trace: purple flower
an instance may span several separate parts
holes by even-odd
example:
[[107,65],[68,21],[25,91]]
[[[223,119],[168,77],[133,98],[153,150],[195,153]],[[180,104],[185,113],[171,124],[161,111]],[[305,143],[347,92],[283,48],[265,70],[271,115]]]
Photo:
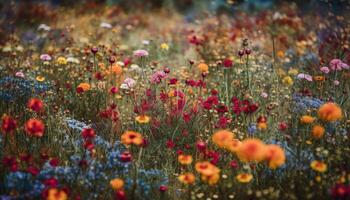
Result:
[[162,70],[160,71],[158,71],[153,74],[150,79],[151,83],[157,83],[157,84],[161,82],[161,80],[167,77],[167,74]]
[[311,75],[300,73],[302,74],[298,74],[297,77],[299,79],[304,79],[310,82],[314,81],[313,80]]
[[327,74],[331,71],[330,70],[328,67],[324,66],[325,67],[321,67],[320,70],[322,72],[326,74]]
[[50,55],[46,54],[42,54],[41,56],[40,54],[40,59],[43,61],[50,61],[52,59]]
[[148,51],[140,49],[141,50],[136,50],[133,52],[134,56],[139,57],[144,57],[149,55]]

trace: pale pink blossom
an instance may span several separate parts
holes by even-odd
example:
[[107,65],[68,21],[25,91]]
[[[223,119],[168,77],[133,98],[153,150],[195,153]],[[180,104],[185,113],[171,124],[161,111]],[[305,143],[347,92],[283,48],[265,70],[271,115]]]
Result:
[[43,61],[50,61],[52,59],[50,55],[46,54],[42,54],[41,56],[40,54],[40,59]]
[[313,80],[312,76],[311,75],[300,73],[302,74],[298,74],[297,77],[299,79],[304,79],[310,82],[314,81]]
[[321,67],[320,70],[322,72],[326,74],[327,74],[331,71],[330,70],[328,67],[324,66],[325,67]]
[[145,57],[149,55],[148,51],[141,49],[140,50],[136,50],[133,52],[134,56],[139,57]]

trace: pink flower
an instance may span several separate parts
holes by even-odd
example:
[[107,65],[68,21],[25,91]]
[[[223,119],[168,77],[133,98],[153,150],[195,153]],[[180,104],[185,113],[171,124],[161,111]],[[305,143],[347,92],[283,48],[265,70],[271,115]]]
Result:
[[157,84],[161,82],[161,80],[167,77],[167,75],[164,71],[160,70],[162,71],[158,71],[153,74],[150,79],[151,83],[157,83]]
[[42,54],[41,56],[40,54],[40,59],[43,61],[50,61],[52,59],[50,55],[46,54]]
[[325,67],[321,67],[320,70],[322,72],[326,74],[327,74],[331,71],[330,70],[328,67],[324,66]]
[[336,71],[334,70],[339,71],[342,69],[342,64],[343,62],[339,59],[334,59],[330,61],[329,65],[331,69],[331,70]]
[[20,72],[16,72],[15,76],[17,77],[24,78],[25,76],[23,72],[19,71]]
[[338,80],[336,80],[332,83],[334,83],[334,85],[338,86],[340,83]]
[[141,50],[136,50],[133,52],[134,56],[139,57],[144,57],[149,55],[148,51],[140,49]]
[[302,74],[298,74],[297,77],[299,79],[304,79],[310,82],[314,81],[313,80],[311,75],[310,77],[310,75],[301,73]]
[[136,82],[134,79],[130,78],[126,78],[123,82],[120,87],[121,89],[125,89],[128,90],[133,88],[134,86],[135,88]]

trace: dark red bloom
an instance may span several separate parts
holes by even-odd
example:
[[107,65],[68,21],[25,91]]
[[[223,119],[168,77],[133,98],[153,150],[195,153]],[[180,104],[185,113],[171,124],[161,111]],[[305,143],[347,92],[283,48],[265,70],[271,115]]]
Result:
[[43,103],[40,99],[36,98],[31,98],[28,102],[27,107],[32,110],[36,112],[40,112],[43,108],[44,104]]
[[27,169],[27,172],[33,175],[34,176],[38,175],[40,171],[37,167],[31,166],[30,165]]
[[163,192],[167,191],[168,189],[168,187],[164,185],[161,185],[159,188],[160,191]]
[[90,139],[94,138],[96,134],[95,135],[95,131],[91,128],[85,128],[83,129],[81,134],[84,139]]
[[17,127],[17,123],[16,120],[15,120],[11,117],[7,115],[4,115],[2,118],[2,120],[1,129],[4,134],[8,133],[12,133]]
[[166,144],[167,148],[171,149],[175,147],[175,143],[171,140],[167,140]]
[[223,61],[223,66],[227,68],[232,67],[233,63],[234,62],[230,59],[228,58],[224,60]]
[[128,151],[124,151],[124,152],[120,154],[120,160],[123,162],[130,162],[132,160],[132,156],[130,152]]

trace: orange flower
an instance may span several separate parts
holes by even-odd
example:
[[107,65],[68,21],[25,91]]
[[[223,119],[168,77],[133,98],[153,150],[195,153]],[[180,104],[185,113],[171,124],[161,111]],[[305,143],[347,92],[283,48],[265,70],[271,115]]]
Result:
[[123,70],[121,66],[117,65],[113,65],[111,71],[117,75],[121,75],[123,72]]
[[286,159],[284,151],[281,147],[277,145],[272,144],[266,146],[266,160],[268,161],[270,169],[275,169],[280,166],[284,164]]
[[201,176],[202,181],[206,182],[210,185],[214,185],[215,184],[219,181],[220,177],[219,173],[215,173],[213,174],[208,176],[204,175]]
[[27,134],[38,137],[42,137],[44,132],[45,127],[44,123],[40,120],[32,118],[27,121],[25,125],[25,130]]
[[181,154],[178,156],[178,160],[180,164],[184,165],[188,165],[192,163],[193,159],[191,155],[187,155]]
[[326,103],[320,107],[318,111],[318,115],[321,120],[328,122],[333,122],[338,120],[342,118],[342,111],[340,107],[337,104],[333,103]]
[[321,161],[315,160],[316,161],[312,161],[310,165],[313,170],[319,172],[323,173],[323,172],[327,171],[327,165]]
[[111,187],[115,190],[120,190],[122,189],[124,185],[124,181],[123,180],[119,178],[116,178],[110,181],[110,183]]
[[300,118],[301,123],[308,124],[310,124],[314,122],[315,118],[311,116],[307,115],[305,115]]
[[264,122],[260,122],[262,123],[258,123],[258,129],[261,130],[266,130],[267,128],[267,124]]
[[245,139],[239,147],[237,151],[237,155],[239,159],[243,162],[249,162],[254,161],[258,162],[264,159],[266,151],[266,146],[263,142],[258,139]]
[[67,199],[67,195],[65,191],[63,190],[59,190],[55,188],[50,188],[52,189],[49,189],[48,193],[47,200],[65,200]]
[[143,124],[149,123],[150,119],[150,117],[146,115],[140,115],[136,117],[135,118],[135,119],[138,123]]
[[314,127],[313,125],[312,132],[312,136],[315,138],[319,139],[323,137],[325,131],[324,127],[323,127],[319,125],[315,125]]
[[201,174],[206,176],[210,176],[216,173],[219,173],[220,171],[221,170],[214,165],[207,161],[202,161],[204,162],[197,162],[195,166],[196,171]]
[[141,134],[133,131],[127,131],[123,134],[122,134],[121,138],[121,142],[126,145],[132,145],[130,144],[141,145],[143,143],[143,139]]
[[254,177],[250,174],[246,173],[240,173],[242,174],[238,174],[236,177],[237,180],[242,183],[246,183],[250,182],[253,178]]
[[85,92],[86,91],[90,90],[90,88],[91,88],[89,83],[80,83],[77,87],[77,89],[80,89]]
[[324,81],[325,79],[325,77],[323,76],[315,76],[314,79],[316,81]]
[[187,185],[188,184],[193,184],[195,181],[195,176],[191,173],[185,173],[181,175],[178,177],[178,180],[182,183]]
[[208,72],[209,68],[207,64],[203,63],[199,63],[201,64],[197,64],[199,65],[197,66],[200,71],[203,72]]
[[237,152],[238,149],[241,144],[241,143],[238,139],[234,139],[232,140],[228,143],[226,148],[233,153]]
[[216,132],[212,135],[212,141],[218,146],[222,148],[226,148],[227,147],[229,142],[233,140],[234,136],[235,135],[231,132],[226,130],[220,130]]

